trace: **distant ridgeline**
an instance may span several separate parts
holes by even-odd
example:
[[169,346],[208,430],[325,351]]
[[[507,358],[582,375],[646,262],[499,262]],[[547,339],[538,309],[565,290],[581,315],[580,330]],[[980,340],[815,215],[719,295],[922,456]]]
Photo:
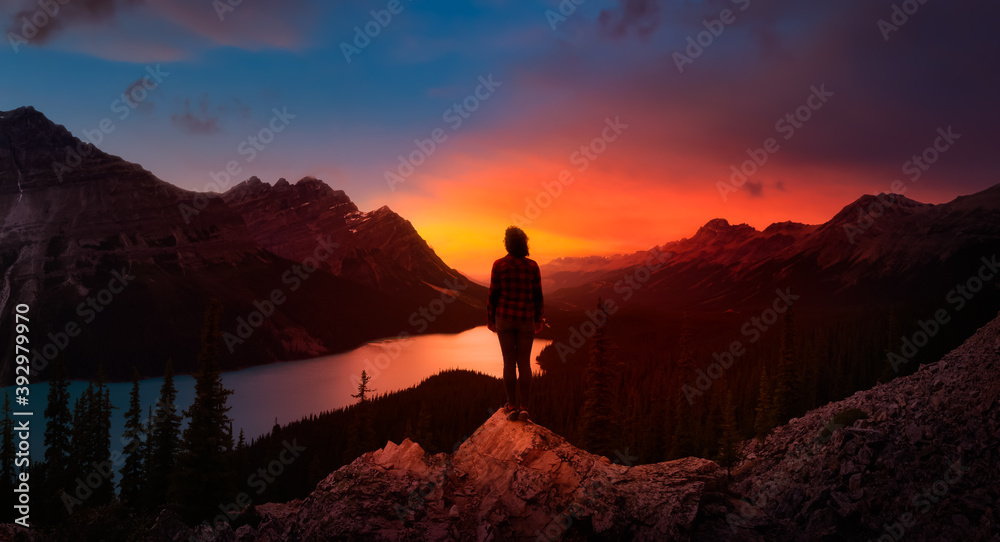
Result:
[[[376,338],[428,332],[459,331],[481,324],[486,291],[443,263],[408,221],[386,207],[364,213],[344,194],[311,177],[292,184],[280,179],[273,186],[253,178],[237,184],[235,178],[207,187],[224,193],[185,191],[161,180],[140,166],[105,153],[79,139],[28,106],[0,113],[0,213],[6,217],[0,241],[0,270],[6,281],[0,300],[0,341],[10,345],[13,327],[11,307],[22,302],[30,306],[34,328],[31,357],[34,373],[43,377],[54,359],[62,358],[72,379],[93,379],[100,364],[107,379],[127,380],[135,366],[143,376],[160,376],[168,358],[180,374],[195,371],[203,317],[211,299],[221,301],[220,334],[217,340],[223,370],[280,360],[302,359],[349,349]],[[12,382],[13,353],[4,351],[0,382]],[[413,318],[432,304],[436,307],[447,300],[447,309],[429,318]]]

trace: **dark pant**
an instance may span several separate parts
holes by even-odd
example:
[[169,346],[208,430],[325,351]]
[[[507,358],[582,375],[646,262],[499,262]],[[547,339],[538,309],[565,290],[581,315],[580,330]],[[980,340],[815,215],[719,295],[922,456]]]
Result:
[[534,322],[518,322],[496,318],[496,330],[501,348],[504,365],[503,374],[505,388],[508,403],[514,406],[520,405],[527,408],[530,396],[531,378],[531,349],[534,337]]

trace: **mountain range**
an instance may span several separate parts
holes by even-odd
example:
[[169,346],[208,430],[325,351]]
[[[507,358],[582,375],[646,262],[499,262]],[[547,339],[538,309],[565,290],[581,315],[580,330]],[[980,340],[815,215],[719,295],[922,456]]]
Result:
[[[160,375],[168,358],[181,373],[193,370],[209,300],[222,302],[219,349],[225,369],[343,351],[375,338],[466,329],[482,323],[486,291],[441,260],[408,221],[387,207],[362,212],[345,193],[309,176],[293,184],[281,178],[272,185],[253,177],[221,193],[186,191],[163,181],[144,168],[85,143],[29,106],[0,113],[0,267],[4,280],[0,295],[0,340],[12,339],[13,306],[26,303],[34,326],[31,356],[36,373],[61,356],[75,378],[89,378],[100,365],[111,379],[126,379],[134,365],[146,376]],[[541,266],[547,305],[576,311],[591,308],[600,297],[637,309],[659,311],[743,312],[770,302],[779,290],[801,297],[802,308],[959,305],[957,289],[984,267],[995,275],[1000,223],[1000,185],[944,204],[921,204],[897,193],[863,196],[823,224],[775,223],[761,231],[720,218],[708,222],[691,237],[627,255],[556,259]]]
[[1000,240],[1000,184],[981,192],[936,205],[919,203],[899,194],[866,195],[846,207],[824,224],[810,225],[791,222],[775,223],[760,231],[746,224],[733,225],[724,219],[710,220],[694,236],[628,255],[557,259],[540,267],[550,289],[559,288],[546,300],[574,307],[592,307],[599,297],[655,310],[734,310],[772,299],[777,288],[804,294],[804,301],[816,307],[924,302],[941,304],[957,284],[964,284],[985,265],[993,276],[987,283],[997,283],[996,259]]
[[[145,169],[83,142],[30,106],[0,113],[0,273],[5,277],[0,297],[0,341],[12,343],[14,306],[26,303],[32,328],[32,365],[37,373],[61,356],[73,378],[92,378],[99,365],[111,379],[127,379],[134,365],[146,376],[160,375],[168,358],[179,372],[193,371],[209,300],[218,299],[224,308],[218,324],[222,337],[216,345],[226,370],[277,360],[299,359],[348,349],[375,338],[427,332],[460,331],[482,322],[486,291],[446,265],[407,221],[386,207],[362,213],[345,194],[309,177],[293,184],[280,180],[272,186],[253,177],[222,194],[190,192],[164,182]],[[3,367],[13,368],[13,352],[4,352]],[[5,369],[4,382],[12,379],[12,369]]]

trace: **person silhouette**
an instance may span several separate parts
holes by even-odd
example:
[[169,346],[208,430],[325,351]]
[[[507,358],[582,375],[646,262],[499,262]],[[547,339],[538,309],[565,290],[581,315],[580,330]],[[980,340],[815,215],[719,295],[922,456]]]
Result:
[[493,263],[487,307],[488,328],[498,335],[503,361],[503,377],[507,401],[503,409],[509,421],[519,419],[527,422],[531,383],[531,349],[535,333],[541,331],[543,319],[543,299],[539,266],[534,260],[528,258],[528,235],[516,226],[506,228],[504,244],[508,254]]

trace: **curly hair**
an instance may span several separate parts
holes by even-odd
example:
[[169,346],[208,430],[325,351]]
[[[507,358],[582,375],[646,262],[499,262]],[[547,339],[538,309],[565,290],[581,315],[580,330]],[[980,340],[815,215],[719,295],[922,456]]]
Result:
[[526,257],[529,255],[528,244],[528,235],[522,230],[515,226],[511,226],[506,229],[504,242],[507,252],[511,255],[517,257]]

